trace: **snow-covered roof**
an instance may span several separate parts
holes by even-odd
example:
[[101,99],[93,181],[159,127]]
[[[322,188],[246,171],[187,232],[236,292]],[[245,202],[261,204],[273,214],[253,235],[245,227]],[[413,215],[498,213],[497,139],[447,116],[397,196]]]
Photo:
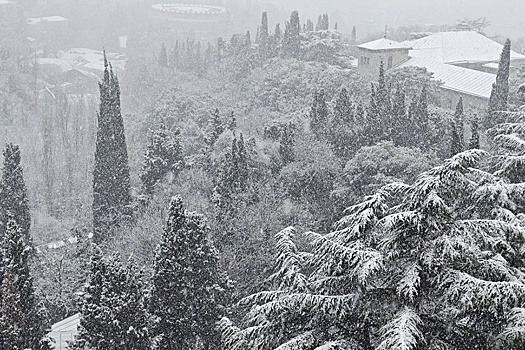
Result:
[[373,50],[393,50],[408,49],[410,48],[401,43],[386,38],[382,38],[370,42],[358,45],[357,47],[362,49]]
[[67,19],[61,16],[48,16],[46,17],[41,17],[27,18],[27,23],[30,25],[36,25],[42,22],[60,22],[67,21]]
[[483,68],[484,67],[497,70],[499,67],[499,63],[495,62],[488,62],[490,63],[483,64]]
[[[100,71],[104,70],[103,52],[86,48],[75,48],[65,52],[59,56],[60,59],[65,61],[76,68]],[[107,57],[114,69],[124,69],[126,61],[125,57],[112,53],[107,53]]]
[[51,326],[51,331],[48,336],[56,342],[51,347],[57,350],[67,349],[67,341],[74,341],[74,336],[78,333],[77,329],[80,323],[80,314],[78,313],[61,321]]
[[4,0],[0,0],[0,5],[2,5],[13,4],[13,3],[12,1]]
[[399,66],[399,68],[413,66],[425,68],[430,72],[432,72],[435,79],[442,82],[441,88],[483,98],[489,98],[492,90],[492,85],[496,79],[496,75],[475,70],[447,64],[433,60],[428,60],[423,58],[413,57]]
[[210,14],[225,13],[227,12],[226,8],[217,6],[200,5],[186,4],[181,4],[163,3],[161,4],[156,4],[152,5],[152,9],[159,11],[172,13],[199,14]]
[[[453,32],[445,32],[435,33],[416,40],[410,40],[400,43],[411,49],[409,53],[410,57],[426,59],[446,63],[473,63],[482,62],[499,61],[503,47],[504,46],[474,31],[457,31]],[[511,60],[525,60],[525,56],[511,50]]]

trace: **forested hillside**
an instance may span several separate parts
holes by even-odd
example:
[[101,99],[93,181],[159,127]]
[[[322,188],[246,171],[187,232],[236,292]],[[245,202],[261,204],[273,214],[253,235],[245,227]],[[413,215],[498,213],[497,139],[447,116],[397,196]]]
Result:
[[414,67],[386,71],[382,63],[375,81],[365,77],[356,70],[356,33],[343,35],[324,13],[314,20],[304,19],[295,10],[287,21],[271,27],[265,11],[255,33],[247,32],[207,43],[191,38],[161,41],[130,35],[130,48],[125,70],[118,70],[107,53],[103,53],[104,67],[92,94],[69,93],[67,83],[58,93],[37,74],[38,66],[13,36],[0,56],[0,133],[10,142],[5,145],[0,190],[1,274],[0,311],[0,349],[51,349],[47,335],[50,325],[79,312],[78,334],[70,349],[222,349],[226,350],[431,349],[522,349],[525,344],[525,260],[524,184],[525,128],[521,94],[517,93],[523,71],[509,73],[511,40],[505,44],[489,103],[480,110],[469,110],[459,98],[455,110],[440,107],[440,85],[426,69]]

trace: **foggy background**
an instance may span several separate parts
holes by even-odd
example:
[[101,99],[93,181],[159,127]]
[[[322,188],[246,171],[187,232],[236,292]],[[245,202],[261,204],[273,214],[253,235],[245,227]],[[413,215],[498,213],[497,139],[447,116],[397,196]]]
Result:
[[[373,32],[383,31],[385,25],[396,27],[407,25],[436,25],[453,24],[459,19],[466,17],[473,18],[486,17],[492,25],[486,29],[486,33],[491,36],[495,35],[517,37],[522,36],[525,31],[525,23],[522,16],[525,11],[525,2],[518,0],[385,0],[369,0],[365,1],[345,0],[272,0],[267,1],[287,13],[296,8],[303,17],[316,18],[320,11],[328,12],[332,21],[338,22],[340,31],[349,32],[354,24],[358,27],[358,31],[362,34]],[[241,0],[237,3],[245,3]]]

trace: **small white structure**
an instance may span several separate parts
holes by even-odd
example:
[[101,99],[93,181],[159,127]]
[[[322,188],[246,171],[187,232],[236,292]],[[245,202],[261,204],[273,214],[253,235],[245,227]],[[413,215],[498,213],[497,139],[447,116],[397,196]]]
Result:
[[78,327],[80,324],[80,314],[78,313],[61,321],[55,324],[51,328],[51,332],[47,335],[53,340],[52,348],[56,350],[66,350],[69,342],[74,341],[75,337],[78,333]]

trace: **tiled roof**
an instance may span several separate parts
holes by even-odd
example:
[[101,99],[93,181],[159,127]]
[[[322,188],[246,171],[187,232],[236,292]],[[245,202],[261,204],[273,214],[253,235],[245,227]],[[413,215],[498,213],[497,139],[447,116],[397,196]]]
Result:
[[492,90],[492,85],[496,79],[496,75],[471,69],[456,66],[436,61],[413,57],[399,66],[399,68],[413,66],[425,68],[432,73],[435,80],[442,82],[441,88],[483,98],[489,98]]
[[[406,47],[411,49],[409,55],[412,57],[436,61],[446,63],[469,63],[499,61],[503,47],[504,46],[474,31],[456,31],[454,32],[442,32],[433,34],[419,39],[406,41],[402,43]],[[511,50],[511,60],[525,60],[525,56]]]
[[369,50],[389,50],[408,49],[408,47],[407,46],[403,44],[389,39],[383,38],[380,39],[359,45],[356,47]]

